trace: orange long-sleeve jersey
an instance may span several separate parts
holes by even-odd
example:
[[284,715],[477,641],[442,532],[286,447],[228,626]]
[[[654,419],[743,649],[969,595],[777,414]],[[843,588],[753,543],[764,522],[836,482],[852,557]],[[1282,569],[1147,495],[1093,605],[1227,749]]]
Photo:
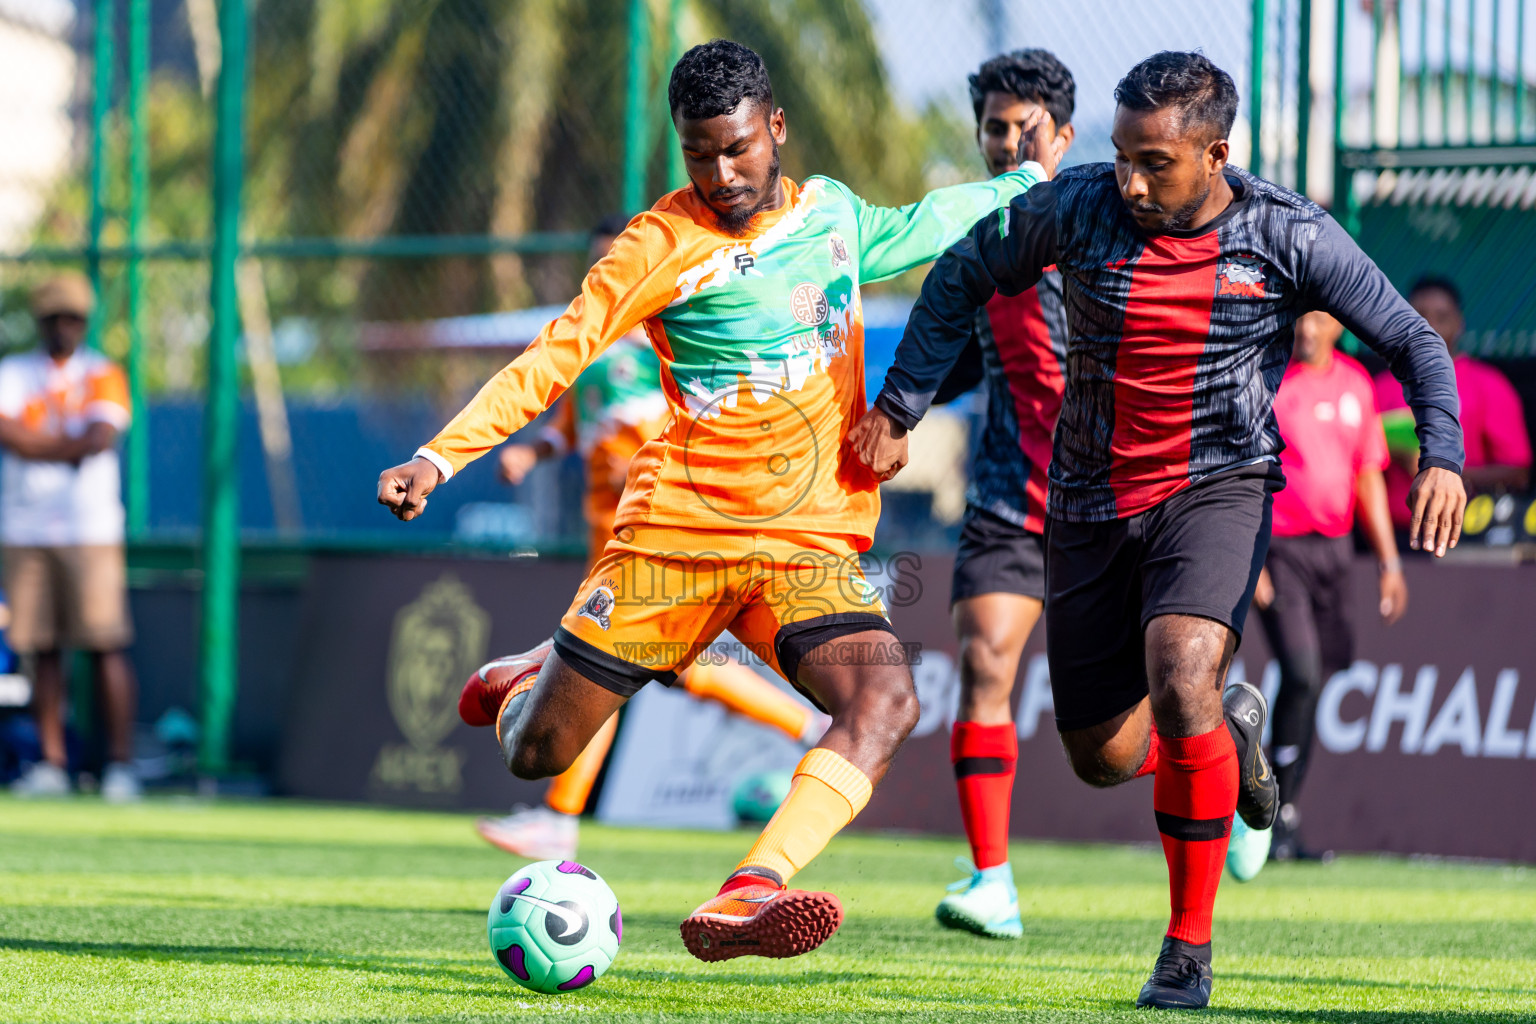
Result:
[[498,444],[550,405],[603,350],[640,324],[658,355],[671,418],[661,435],[644,446],[632,461],[615,525],[648,524],[735,531],[765,529],[850,536],[867,548],[880,510],[876,481],[842,449],[846,433],[865,410],[860,283],[890,277],[934,259],[977,221],[1043,177],[1036,165],[987,181],[937,190],[918,203],[899,208],[872,207],[835,180],[814,176],[801,187],[784,178],[785,204],[757,217],[744,237],[721,233],[712,213],[688,187],[670,194],[634,220],[587,275],[580,295],[518,358],[497,374],[419,455],[432,461],[446,477]]

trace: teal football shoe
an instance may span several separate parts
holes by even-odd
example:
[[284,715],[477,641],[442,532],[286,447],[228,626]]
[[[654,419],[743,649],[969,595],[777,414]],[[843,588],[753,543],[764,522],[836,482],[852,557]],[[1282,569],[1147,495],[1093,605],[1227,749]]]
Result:
[[978,870],[965,858],[956,858],[955,866],[971,875],[947,886],[950,892],[937,906],[935,916],[941,925],[991,938],[1017,939],[1023,936],[1016,889],[1009,863]]
[[1239,882],[1249,882],[1261,871],[1268,859],[1273,833],[1271,829],[1256,830],[1248,826],[1239,815],[1234,815],[1226,862],[1227,871]]

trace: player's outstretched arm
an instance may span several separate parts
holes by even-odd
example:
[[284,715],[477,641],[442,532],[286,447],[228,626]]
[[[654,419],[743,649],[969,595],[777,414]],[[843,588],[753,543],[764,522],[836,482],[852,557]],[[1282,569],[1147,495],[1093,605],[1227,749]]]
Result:
[[[549,324],[521,355],[491,379],[434,439],[417,451],[417,459],[382,474],[378,499],[405,521],[419,516],[431,489],[503,441],[549,407],[602,352],[644,320],[663,309],[674,293],[681,258],[676,235],[659,215],[641,215],[615,241],[608,254],[590,269],[583,283],[582,292],[558,319]],[[403,472],[420,461],[438,475],[420,490],[429,475],[419,467]]]
[[1304,259],[1303,286],[1314,307],[1328,311],[1386,360],[1414,414],[1420,449],[1417,475],[1408,501],[1413,514],[1409,545],[1442,556],[1458,541],[1467,497],[1460,476],[1465,459],[1454,368],[1444,342],[1395,289],[1385,275],[1331,217],[1325,217]]
[[934,189],[917,202],[899,208],[872,206],[850,192],[848,197],[856,209],[859,229],[859,277],[864,284],[879,281],[934,261],[947,249],[962,239],[981,218],[1000,210],[1040,182],[1050,180],[1065,150],[1065,140],[1058,136],[1049,143],[1038,129],[1050,119],[1044,108],[1036,108],[1026,121],[1020,140],[1018,169],[987,180]]
[[925,280],[875,405],[896,423],[911,430],[927,411],[943,382],[964,352],[973,329],[976,312],[996,293],[1017,294],[1039,282],[1045,268],[1057,262],[1056,186],[1048,182],[1036,186],[1005,208],[980,219],[966,237],[941,256]]
[[907,462],[907,432],[921,419],[968,344],[976,311],[999,289],[1014,294],[1038,282],[1044,267],[1055,262],[1055,203],[1050,184],[1039,185],[1007,207],[984,216],[963,239],[943,255],[927,277],[881,391],[872,408],[852,428],[846,442],[853,456],[879,480],[893,477]]
[[985,181],[962,184],[934,190],[915,203],[900,208],[869,206],[856,196],[851,197],[857,209],[859,225],[859,277],[862,284],[884,280],[933,261],[966,236],[979,219],[992,215],[1049,176],[1039,164],[1029,163],[1016,170]]

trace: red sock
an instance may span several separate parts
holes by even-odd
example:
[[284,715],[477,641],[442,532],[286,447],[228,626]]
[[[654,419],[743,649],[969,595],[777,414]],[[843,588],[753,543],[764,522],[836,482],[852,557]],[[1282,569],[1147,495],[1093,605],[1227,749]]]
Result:
[[955,723],[952,734],[951,751],[964,827],[973,852],[973,861],[979,870],[1007,863],[1009,817],[1018,750],[1016,729],[1012,723],[989,725],[963,721]]
[[1159,744],[1159,761],[1154,779],[1154,807],[1169,873],[1172,915],[1167,935],[1197,945],[1210,941],[1214,902],[1227,850],[1231,818],[1236,808],[1239,772],[1235,746],[1225,723],[1207,734],[1185,738],[1161,737]]
[[1133,778],[1138,778],[1155,773],[1157,763],[1159,756],[1159,737],[1154,723],[1150,726],[1149,747],[1146,758],[1138,770],[1134,773]]

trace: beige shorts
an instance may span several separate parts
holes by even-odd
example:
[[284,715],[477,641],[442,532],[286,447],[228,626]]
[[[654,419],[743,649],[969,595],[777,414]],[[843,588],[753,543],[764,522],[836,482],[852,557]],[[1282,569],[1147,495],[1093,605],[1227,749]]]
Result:
[[121,651],[134,641],[127,605],[125,552],[121,545],[83,545],[51,547],[5,546],[0,554],[3,558],[5,595],[11,611],[11,624],[6,636],[10,647],[20,655],[66,648],[97,652]]

